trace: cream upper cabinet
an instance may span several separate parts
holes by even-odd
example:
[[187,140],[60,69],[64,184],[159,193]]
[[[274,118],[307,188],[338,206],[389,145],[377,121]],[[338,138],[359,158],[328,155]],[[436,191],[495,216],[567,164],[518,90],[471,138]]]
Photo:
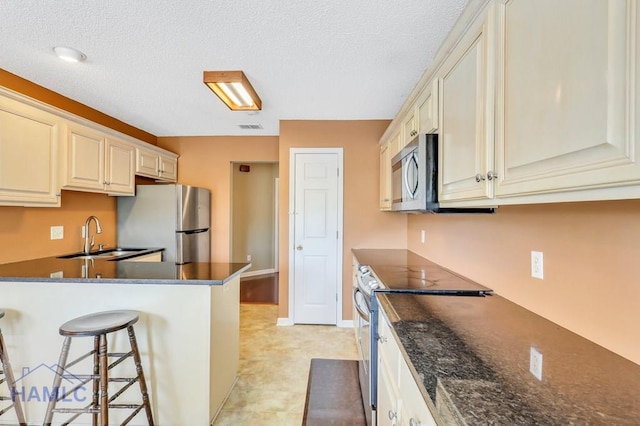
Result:
[[136,174],[147,177],[154,178],[158,180],[175,182],[177,179],[177,154],[158,148],[150,146],[138,146],[136,149]]
[[25,206],[56,207],[60,206],[60,196],[58,184],[58,145],[62,124],[61,118],[16,100],[0,95],[0,205],[20,205]]
[[127,142],[122,141],[90,127],[68,121],[66,144],[63,154],[64,163],[63,188],[68,189],[95,192],[104,192],[116,195],[133,195],[135,188],[134,172],[135,162],[135,147]]
[[160,154],[160,161],[159,178],[162,180],[174,182],[177,181],[177,176],[178,170],[177,165],[178,161],[177,159],[177,155],[172,153],[168,153],[164,154]]
[[489,199],[493,197],[493,187],[486,178],[488,172],[492,170],[494,141],[493,114],[493,71],[491,67],[493,52],[493,17],[490,8],[475,21],[445,61],[438,75],[441,81],[440,106],[439,201]]
[[497,197],[640,184],[640,106],[639,95],[640,73],[638,24],[640,9],[634,0],[499,0],[500,50],[504,55],[497,58],[498,80],[503,83],[497,86],[496,133],[496,158],[498,179],[495,190]]
[[135,165],[135,147],[129,143],[125,141],[111,137],[107,137],[106,142],[105,191],[114,195],[134,195],[135,191],[135,179],[134,175]]
[[401,139],[398,151],[408,144],[414,138],[418,135],[418,118],[416,112],[416,107],[414,106],[408,115],[403,122],[402,131],[402,139]]
[[425,87],[417,101],[415,108],[417,112],[418,120],[417,133],[436,133],[439,125],[439,79],[434,79]]
[[439,87],[437,78],[425,86],[419,94],[415,102],[403,118],[401,133],[399,140],[398,151],[404,147],[420,133],[435,133],[438,128],[439,107],[438,102]]
[[380,198],[379,202],[380,210],[386,211],[391,210],[391,159],[390,152],[391,142],[389,141],[380,146],[380,163],[379,167],[380,185]]

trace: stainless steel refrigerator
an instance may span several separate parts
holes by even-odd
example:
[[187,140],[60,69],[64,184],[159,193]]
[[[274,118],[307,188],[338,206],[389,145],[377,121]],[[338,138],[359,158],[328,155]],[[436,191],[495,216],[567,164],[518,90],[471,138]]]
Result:
[[210,213],[211,195],[208,189],[176,184],[162,184],[158,185],[137,185],[135,197],[118,197],[117,220],[118,226],[117,235],[118,247],[165,247],[163,261],[179,264],[195,262],[210,262]]

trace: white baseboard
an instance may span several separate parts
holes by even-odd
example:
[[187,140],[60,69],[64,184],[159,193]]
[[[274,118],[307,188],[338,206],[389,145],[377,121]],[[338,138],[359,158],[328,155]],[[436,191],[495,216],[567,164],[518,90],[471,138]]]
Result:
[[354,327],[354,323],[353,320],[342,320],[338,322],[337,327],[348,328],[352,328]]
[[272,268],[270,269],[261,270],[246,272],[241,274],[241,278],[244,278],[253,276],[269,274],[276,273],[277,271],[278,270]]
[[277,321],[277,326],[293,326],[294,324],[292,318],[288,318],[278,318]]

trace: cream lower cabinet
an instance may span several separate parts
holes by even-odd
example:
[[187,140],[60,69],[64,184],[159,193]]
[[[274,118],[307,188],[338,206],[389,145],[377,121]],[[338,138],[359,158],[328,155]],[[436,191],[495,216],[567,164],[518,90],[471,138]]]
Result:
[[496,183],[495,193],[498,197],[640,184],[640,62],[637,58],[640,51],[638,24],[640,13],[636,0],[499,0],[499,9],[502,57],[498,58],[498,80],[504,84],[497,86],[496,155],[496,168],[499,178]]
[[377,425],[396,426],[435,426],[436,422],[430,412],[426,402],[415,381],[396,341],[385,314],[380,312],[378,330],[378,400],[377,411]]
[[174,182],[177,180],[177,155],[159,148],[145,147],[140,146],[136,148],[136,168],[135,173],[138,175],[153,178],[159,180]]
[[103,192],[114,195],[134,195],[135,187],[134,171],[135,163],[135,147],[131,144],[89,127],[74,123],[68,121],[66,143],[63,152],[63,189],[68,189],[95,192]]
[[58,150],[62,121],[59,117],[8,97],[0,96],[0,205],[10,205],[48,207],[60,207],[60,196],[58,184]]
[[493,92],[492,88],[493,74],[490,66],[493,53],[493,16],[492,7],[476,20],[443,64],[439,74],[441,82],[439,176],[439,201],[489,199],[493,198],[493,185],[489,185],[486,177],[493,164]]

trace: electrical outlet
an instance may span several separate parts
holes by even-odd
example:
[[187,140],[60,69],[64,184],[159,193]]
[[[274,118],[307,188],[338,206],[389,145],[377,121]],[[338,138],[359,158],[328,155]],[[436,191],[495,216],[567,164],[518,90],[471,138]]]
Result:
[[64,235],[64,227],[62,226],[51,226],[50,229],[50,239],[53,240],[58,240],[63,239]]
[[421,230],[421,243],[424,244],[426,239],[426,230],[422,229],[424,230]]
[[249,253],[247,256],[247,262],[251,262],[252,258],[252,257]]
[[63,278],[64,276],[63,271],[57,271],[55,272],[51,272],[50,274],[50,278]]
[[536,251],[531,251],[531,276],[534,278],[541,279],[542,281],[544,275],[543,268],[543,253]]
[[534,375],[538,380],[542,381],[542,377],[543,355],[538,350],[533,347],[530,347],[530,364],[529,369],[532,375]]

